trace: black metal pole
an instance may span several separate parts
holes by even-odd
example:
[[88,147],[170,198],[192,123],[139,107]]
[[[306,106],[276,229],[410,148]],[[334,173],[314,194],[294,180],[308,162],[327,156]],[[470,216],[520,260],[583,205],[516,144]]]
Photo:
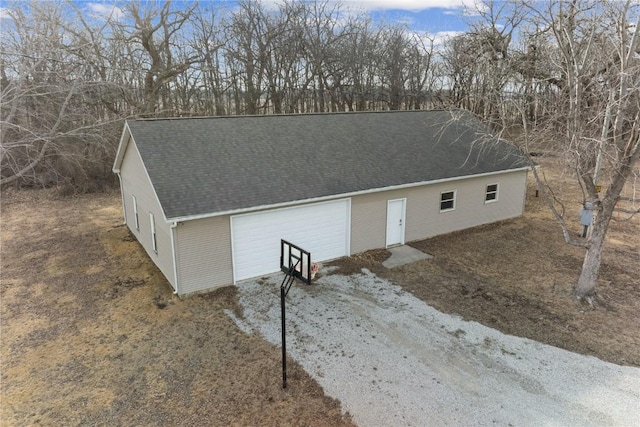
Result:
[[285,299],[286,295],[285,290],[282,286],[281,289],[281,319],[282,341],[282,371],[283,389],[286,389],[287,384],[286,365],[286,341],[285,318]]

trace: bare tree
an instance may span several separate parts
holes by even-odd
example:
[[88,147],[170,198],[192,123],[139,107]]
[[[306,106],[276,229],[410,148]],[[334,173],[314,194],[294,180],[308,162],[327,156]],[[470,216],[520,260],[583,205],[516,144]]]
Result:
[[[236,110],[238,114],[257,114],[263,107],[263,98],[265,94],[265,73],[276,35],[273,28],[269,24],[267,15],[262,3],[247,0],[239,2],[239,9],[233,13],[227,26],[226,49],[226,59],[232,67],[233,85],[237,101]],[[242,109],[239,100],[243,98],[244,109]]]
[[446,44],[445,49],[441,54],[444,66],[444,70],[447,75],[449,82],[449,98],[454,106],[466,109],[475,113],[479,113],[476,105],[478,101],[474,93],[475,81],[478,74],[475,69],[478,51],[472,38],[466,34],[462,34],[449,39]]
[[[556,77],[559,90],[556,98],[557,114],[547,122],[553,125],[554,133],[541,132],[541,127],[529,128],[526,112],[521,110],[527,143],[539,137],[555,139],[568,167],[573,170],[583,191],[584,205],[593,206],[595,216],[588,239],[582,239],[571,234],[561,205],[535,169],[535,175],[552,211],[562,227],[565,240],[569,243],[586,249],[582,270],[576,288],[576,294],[580,299],[590,300],[594,296],[607,232],[622,191],[640,157],[640,51],[639,47],[640,27],[637,4],[633,2],[550,2],[542,9],[540,3],[524,3],[538,22],[538,26],[553,40],[559,60],[547,62],[548,66],[557,70]],[[600,183],[605,189],[599,191]]]
[[[145,115],[153,115],[156,111],[162,89],[172,82],[181,74],[188,70],[197,59],[196,55],[183,55],[176,62],[175,53],[176,49],[183,44],[185,39],[180,40],[180,32],[191,17],[196,5],[192,5],[185,10],[176,10],[171,7],[171,1],[165,1],[159,9],[154,2],[146,4],[133,0],[124,8],[133,22],[132,24],[114,22],[114,32],[130,45],[140,45],[147,57],[143,60],[144,68],[143,99],[139,106],[141,113]],[[163,109],[171,109],[171,105],[162,105]]]
[[[608,39],[602,39],[603,53],[608,52],[604,66],[596,76],[604,83],[604,90],[600,97],[605,103],[604,115],[600,116],[602,131],[599,143],[596,149],[586,153],[587,159],[577,162],[578,175],[584,184],[587,194],[596,206],[596,217],[589,240],[581,274],[576,289],[577,295],[582,298],[590,297],[594,294],[607,230],[623,188],[640,157],[640,60],[639,56],[640,16],[636,18],[635,24],[630,23],[628,14],[631,10],[631,1],[619,8],[615,6],[606,11],[609,23],[617,32]],[[602,195],[596,188],[599,176],[604,169],[609,184]]]
[[405,102],[405,85],[408,79],[408,73],[409,53],[410,49],[406,34],[406,28],[397,26],[384,29],[380,38],[381,39],[379,55],[380,59],[379,63],[380,67],[379,74],[381,78],[381,85],[385,92],[385,100],[388,104],[389,110],[398,110]]
[[[114,120],[106,116],[99,105],[104,83],[77,53],[88,48],[87,39],[79,37],[80,31],[69,31],[74,27],[62,4],[36,2],[31,4],[15,4],[8,11],[11,31],[2,32],[2,93],[0,103],[0,163],[2,170],[0,185],[15,183],[42,186],[68,184],[85,187],[92,181],[106,180],[111,175],[104,166],[114,144],[109,141]],[[101,37],[96,31],[92,36],[94,41]]]
[[369,102],[374,97],[377,67],[376,51],[377,47],[378,33],[374,30],[370,19],[358,20],[352,17],[344,27],[348,29],[338,43],[336,61],[340,66],[342,77],[341,97],[343,103],[349,111],[363,111],[369,108]]
[[197,67],[201,80],[201,87],[197,94],[199,107],[196,112],[206,115],[222,115],[226,114],[224,95],[227,91],[227,83],[224,73],[225,69],[222,64],[223,31],[221,22],[216,9],[198,7],[193,16],[193,37],[190,42],[192,50],[198,54],[198,62],[193,64]]
[[335,67],[338,56],[337,50],[346,34],[340,24],[338,16],[341,7],[340,3],[332,2],[328,0],[320,0],[307,3],[304,30],[303,55],[303,60],[307,65],[307,79],[313,86],[313,111],[322,112],[328,111],[327,102],[333,98],[334,104],[336,97],[328,92],[340,86],[339,82],[332,81],[335,75],[332,71]]
[[427,36],[421,37],[414,33],[407,53],[408,83],[409,97],[407,109],[419,109],[427,107],[427,101],[433,97],[434,93],[434,68],[432,64],[434,60],[434,39]]
[[513,59],[511,45],[514,34],[523,20],[523,11],[512,3],[488,1],[477,5],[473,13],[479,16],[470,25],[469,31],[448,41],[446,50],[442,54],[447,67],[451,82],[451,93],[454,104],[472,111],[494,127],[505,125],[504,119],[510,114],[505,109],[504,98],[515,90]]

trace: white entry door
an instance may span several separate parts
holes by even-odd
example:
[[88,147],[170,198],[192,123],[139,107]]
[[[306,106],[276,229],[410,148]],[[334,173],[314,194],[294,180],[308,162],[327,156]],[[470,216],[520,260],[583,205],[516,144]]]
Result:
[[397,245],[404,244],[405,228],[405,205],[406,199],[388,200],[387,211],[386,247]]
[[241,280],[279,271],[280,265],[280,239],[284,239],[302,248],[311,252],[312,261],[323,261],[338,258],[349,254],[350,217],[350,199],[339,200],[235,216],[231,217],[234,282]]

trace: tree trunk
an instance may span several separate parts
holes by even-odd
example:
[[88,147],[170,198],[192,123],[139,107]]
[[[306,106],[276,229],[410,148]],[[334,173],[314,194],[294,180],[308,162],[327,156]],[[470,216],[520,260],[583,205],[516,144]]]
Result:
[[602,254],[606,233],[611,216],[611,213],[606,213],[602,212],[596,219],[593,226],[593,231],[590,240],[590,244],[585,255],[581,272],[576,288],[576,295],[579,299],[588,300],[594,295],[602,259]]

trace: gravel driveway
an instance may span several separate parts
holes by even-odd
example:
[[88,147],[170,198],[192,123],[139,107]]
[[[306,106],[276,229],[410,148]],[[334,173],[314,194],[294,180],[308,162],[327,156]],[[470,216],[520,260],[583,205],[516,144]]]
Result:
[[[640,418],[640,369],[620,366],[525,339],[506,335],[482,325],[439,312],[396,286],[364,270],[362,274],[350,276],[332,275],[322,277],[311,286],[295,283],[287,298],[287,348],[289,356],[297,360],[331,397],[337,398],[359,426],[490,425],[518,425],[625,426],[638,425]],[[263,280],[238,284],[240,301],[244,309],[244,319],[237,319],[229,312],[243,330],[258,333],[271,343],[281,345],[279,288],[283,275],[276,274]],[[274,381],[280,381],[280,366],[274,366]]]

